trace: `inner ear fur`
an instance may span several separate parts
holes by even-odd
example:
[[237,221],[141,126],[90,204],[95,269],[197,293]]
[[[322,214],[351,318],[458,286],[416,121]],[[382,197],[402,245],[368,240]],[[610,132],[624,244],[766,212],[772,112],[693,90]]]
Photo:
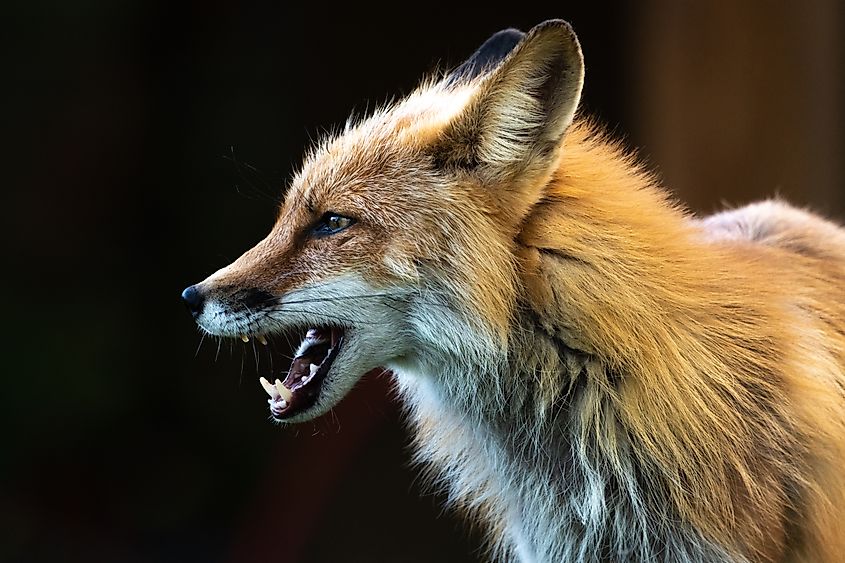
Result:
[[436,147],[436,159],[440,164],[471,168],[479,167],[499,173],[514,173],[550,160],[576,113],[583,84],[584,69],[582,52],[576,36],[569,24],[562,20],[549,20],[531,29],[496,67],[479,77],[471,85],[476,89],[466,106],[445,129]]

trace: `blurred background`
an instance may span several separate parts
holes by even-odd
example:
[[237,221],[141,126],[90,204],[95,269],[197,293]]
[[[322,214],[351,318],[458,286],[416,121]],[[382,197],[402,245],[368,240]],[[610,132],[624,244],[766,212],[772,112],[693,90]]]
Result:
[[6,3],[2,56],[4,241],[3,406],[0,412],[0,562],[178,562],[477,561],[480,537],[442,507],[438,494],[423,492],[387,377],[368,377],[329,417],[292,429],[278,429],[267,420],[266,397],[256,378],[269,370],[269,355],[248,345],[204,343],[179,299],[180,290],[226,264],[265,235],[273,222],[277,198],[311,139],[359,111],[411,90],[426,71],[456,65],[492,33],[510,25],[524,29],[552,16],[570,20],[581,39],[588,64],[584,108],[639,151],[677,196],[699,213],[777,194],[839,221],[845,220],[843,53],[843,5],[836,1],[700,3],[650,0],[618,3],[559,2],[545,6],[463,10],[459,6],[397,5],[390,11],[353,3],[339,10],[323,4],[80,0],[76,2]]

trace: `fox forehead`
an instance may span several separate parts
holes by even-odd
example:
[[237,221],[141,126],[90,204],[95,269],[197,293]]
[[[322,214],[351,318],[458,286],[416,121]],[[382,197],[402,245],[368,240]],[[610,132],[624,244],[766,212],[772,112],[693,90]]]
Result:
[[446,125],[466,104],[473,91],[467,87],[448,89],[436,84],[422,86],[406,98],[393,106],[375,111],[370,117],[357,122],[349,121],[342,132],[323,141],[307,157],[299,173],[294,177],[288,197],[294,206],[303,206],[317,214],[329,211],[367,214],[367,210],[378,211],[382,201],[400,204],[395,198],[396,194],[435,181],[430,168],[427,149],[435,143]]

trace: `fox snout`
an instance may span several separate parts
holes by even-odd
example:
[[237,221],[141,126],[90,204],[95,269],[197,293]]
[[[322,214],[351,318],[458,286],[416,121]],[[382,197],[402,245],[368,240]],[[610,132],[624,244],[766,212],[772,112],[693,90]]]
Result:
[[[319,224],[315,234],[305,237],[301,233],[310,234],[312,227],[306,222],[298,237],[279,234],[279,227],[268,237],[231,264],[219,270],[201,282],[187,287],[182,293],[182,300],[202,331],[213,337],[239,339],[245,343],[254,342],[267,347],[267,354],[279,356],[285,369],[271,369],[269,376],[258,379],[269,396],[270,413],[276,422],[295,422],[309,419],[324,413],[338,402],[363,375],[398,358],[406,356],[411,348],[407,324],[402,311],[406,308],[402,289],[396,285],[376,285],[362,273],[350,255],[341,260],[353,245],[343,235],[328,239],[333,232],[324,233]],[[299,345],[291,350],[290,341],[298,341]],[[279,221],[280,225],[290,225],[291,221]]]
[[[271,294],[263,290],[256,288],[245,288],[225,292],[229,294],[227,300],[229,308],[236,310],[241,310],[258,309],[263,305],[268,303],[274,298]],[[188,310],[194,319],[198,319],[203,313],[209,297],[209,291],[200,283],[190,286],[183,290],[181,297]]]

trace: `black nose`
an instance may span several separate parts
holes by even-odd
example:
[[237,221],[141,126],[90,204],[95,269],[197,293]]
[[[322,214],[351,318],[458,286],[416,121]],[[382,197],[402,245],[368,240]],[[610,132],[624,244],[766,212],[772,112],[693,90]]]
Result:
[[185,289],[181,295],[184,302],[188,309],[194,317],[200,316],[204,305],[204,297],[195,284]]

